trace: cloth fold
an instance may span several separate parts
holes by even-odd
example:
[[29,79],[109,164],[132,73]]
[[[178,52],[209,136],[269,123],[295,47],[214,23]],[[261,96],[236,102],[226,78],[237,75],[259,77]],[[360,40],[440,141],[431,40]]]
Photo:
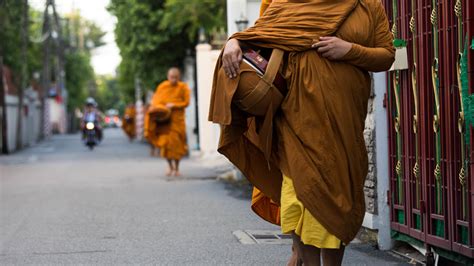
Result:
[[[262,47],[282,49],[287,52],[282,71],[287,81],[289,91],[274,118],[274,134],[271,154],[268,165],[257,132],[262,122],[246,115],[231,103],[235,92],[234,85],[239,79],[229,80],[227,85],[221,86],[215,80],[222,63],[220,58],[216,66],[209,116],[209,120],[221,124],[221,134],[218,150],[240,169],[253,185],[275,204],[280,204],[282,173],[292,178],[297,197],[308,211],[332,234],[345,243],[349,243],[356,235],[362,223],[365,207],[363,188],[368,166],[367,156],[363,134],[371,81],[368,70],[386,70],[394,60],[394,49],[387,19],[379,0],[341,0],[337,1],[317,0],[306,1],[292,0],[277,0],[270,5],[254,26],[230,37]],[[349,58],[336,61],[327,60],[310,47],[319,37],[332,35],[353,43]],[[267,201],[258,200],[264,206],[275,207]]]

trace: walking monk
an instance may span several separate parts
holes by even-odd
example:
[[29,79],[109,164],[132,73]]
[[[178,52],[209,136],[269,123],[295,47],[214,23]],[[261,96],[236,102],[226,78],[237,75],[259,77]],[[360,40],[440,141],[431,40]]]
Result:
[[131,141],[136,137],[135,122],[135,118],[136,114],[135,105],[133,104],[129,104],[126,108],[124,112],[124,115],[122,119],[122,128]]
[[[361,227],[365,211],[363,185],[369,168],[363,134],[371,83],[369,72],[385,71],[389,69],[394,59],[393,39],[383,7],[379,0],[312,1],[264,0],[264,13],[251,28],[233,35],[228,41],[216,66],[209,119],[221,125],[221,137],[218,150],[237,166],[259,191],[260,201],[266,197],[269,204],[254,209],[262,217],[272,222],[281,224],[282,231],[292,235],[298,261],[292,260],[291,264],[320,265],[322,260],[325,265],[341,265],[345,246],[351,242]],[[288,92],[273,120],[273,140],[270,157],[260,141],[261,120],[250,117],[231,102],[239,82],[243,43],[270,49],[277,48],[286,52],[280,71],[287,81]],[[223,72],[228,76],[224,79],[218,74]],[[274,211],[274,203],[281,208]]]
[[170,68],[167,77],[168,80],[163,82],[158,86],[152,99],[148,113],[149,133],[148,132],[150,141],[156,148],[160,149],[160,155],[167,160],[169,165],[168,176],[180,176],[179,165],[181,158],[188,153],[185,122],[185,108],[189,105],[190,95],[190,91],[186,83],[180,82],[180,72],[178,68]]

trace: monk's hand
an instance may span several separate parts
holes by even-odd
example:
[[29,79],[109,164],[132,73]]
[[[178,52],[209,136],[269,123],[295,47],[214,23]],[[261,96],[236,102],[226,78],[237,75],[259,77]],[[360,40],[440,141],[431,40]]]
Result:
[[240,63],[242,60],[242,51],[239,43],[238,40],[234,39],[230,39],[226,44],[223,53],[222,58],[222,62],[224,70],[227,76],[232,79],[232,78],[236,78],[239,72]]
[[320,37],[320,40],[312,45],[312,49],[313,48],[325,58],[332,60],[337,60],[341,59],[349,52],[352,47],[352,43],[348,42],[336,37]]
[[174,104],[172,103],[167,103],[166,106],[168,109],[172,109],[174,106]]

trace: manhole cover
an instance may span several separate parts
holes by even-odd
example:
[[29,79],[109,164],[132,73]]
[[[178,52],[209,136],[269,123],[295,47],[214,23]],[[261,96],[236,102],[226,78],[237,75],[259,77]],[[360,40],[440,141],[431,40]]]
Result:
[[238,230],[233,233],[242,244],[277,244],[290,245],[292,244],[292,240],[290,235],[281,234],[281,231],[277,230],[272,231],[270,230]]

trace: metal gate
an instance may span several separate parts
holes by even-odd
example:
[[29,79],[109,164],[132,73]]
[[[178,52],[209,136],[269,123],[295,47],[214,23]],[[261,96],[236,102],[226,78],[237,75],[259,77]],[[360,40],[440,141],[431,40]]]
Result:
[[389,131],[389,148],[390,180],[389,202],[391,207],[391,227],[394,238],[415,242],[448,254],[460,254],[474,259],[474,227],[473,223],[474,205],[474,132],[471,125],[474,102],[473,98],[474,64],[473,38],[474,28],[474,0],[383,0],[396,39],[395,46],[406,47],[408,58],[408,69],[389,72],[387,83],[387,104]]

